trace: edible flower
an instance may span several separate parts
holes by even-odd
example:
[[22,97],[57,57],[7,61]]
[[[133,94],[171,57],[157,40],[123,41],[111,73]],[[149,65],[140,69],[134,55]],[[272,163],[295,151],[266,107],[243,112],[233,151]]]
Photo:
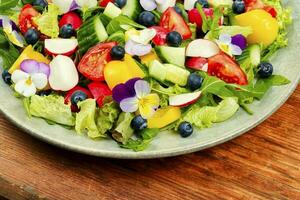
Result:
[[125,51],[129,54],[133,56],[133,55],[142,56],[146,55],[150,53],[152,49],[152,47],[150,43],[152,39],[156,36],[156,31],[153,29],[143,29],[145,30],[138,31],[134,29],[129,29],[125,34],[125,36],[127,40],[125,47]]
[[156,9],[156,7],[159,12],[163,12],[169,7],[173,7],[175,5],[176,1],[174,0],[169,1],[163,0],[140,0],[140,4],[143,8],[144,10],[148,11],[152,11]]
[[113,92],[113,98],[116,102],[120,103],[120,106],[123,112],[132,113],[138,111],[140,111],[139,112],[143,118],[148,119],[153,116],[156,110],[159,106],[159,96],[156,94],[151,94],[151,88],[148,82],[145,81],[138,78],[135,78],[128,81],[124,84],[120,84],[115,87],[112,92]]
[[15,70],[12,74],[11,78],[13,82],[15,85],[14,87],[15,91],[22,95],[26,97],[29,97],[35,94],[37,90],[39,90],[43,89],[47,86],[48,82],[48,78],[50,73],[50,68],[47,64],[28,59],[29,60],[24,60],[21,64],[20,69]]
[[62,14],[75,10],[80,9],[84,11],[88,10],[89,9],[97,6],[97,0],[52,0],[52,3],[59,7],[60,11],[60,14]]
[[3,27],[3,31],[4,31],[9,40],[10,41],[15,45],[20,47],[24,47],[24,40],[22,36],[17,32],[17,28],[14,22],[11,20],[6,16],[0,16],[0,27]]
[[221,50],[231,56],[234,55],[241,55],[242,53],[242,49],[238,46],[232,43],[232,37],[228,34],[221,34],[219,38],[220,39],[216,41]]

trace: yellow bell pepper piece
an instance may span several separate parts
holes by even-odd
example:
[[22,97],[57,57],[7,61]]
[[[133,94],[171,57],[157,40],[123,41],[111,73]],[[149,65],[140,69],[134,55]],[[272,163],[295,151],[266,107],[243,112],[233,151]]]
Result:
[[164,109],[159,109],[157,110],[152,118],[148,119],[148,128],[162,128],[178,120],[181,116],[181,112],[180,108],[176,107],[168,106],[170,107],[162,108]]
[[38,52],[34,51],[33,47],[30,45],[23,50],[23,51],[19,57],[12,66],[9,70],[9,74],[10,72],[11,74],[16,70],[20,68],[20,64],[25,60],[27,59],[31,59],[35,60],[39,62],[44,62],[42,63],[49,64],[50,62],[50,60],[49,60],[42,54]]
[[152,52],[144,56],[142,56],[140,57],[141,61],[141,63],[147,65],[145,66],[149,66],[149,65],[152,61],[156,60],[160,61],[160,60],[155,51],[152,51]]
[[107,63],[104,69],[104,74],[105,80],[107,83],[110,89],[113,89],[116,85],[127,82],[129,80],[135,78],[144,78],[145,76],[144,72],[143,72],[130,55],[125,55],[124,61],[112,61],[108,63]]
[[257,43],[260,44],[267,46],[273,43],[277,37],[279,29],[279,25],[276,19],[272,17],[269,13],[261,9],[256,9],[258,10],[254,10],[235,16],[235,23],[240,26],[248,26],[252,27],[253,31],[254,32],[250,35],[249,35],[247,39],[248,43],[253,44]]

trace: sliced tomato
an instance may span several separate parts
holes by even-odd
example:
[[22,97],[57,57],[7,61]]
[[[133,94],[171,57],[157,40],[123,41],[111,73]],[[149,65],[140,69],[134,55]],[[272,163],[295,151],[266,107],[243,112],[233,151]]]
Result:
[[114,0],[100,0],[99,5],[101,7],[106,7],[109,2],[114,2]]
[[69,12],[65,14],[64,14],[59,22],[59,27],[61,27],[67,24],[71,24],[72,26],[75,30],[79,29],[82,23],[82,19],[81,18],[77,13],[73,12]]
[[207,66],[208,60],[206,58],[198,57],[190,57],[192,58],[188,58],[186,62],[186,67],[190,68],[191,69],[198,70],[207,71]]
[[[90,91],[85,88],[84,88],[80,86],[75,86],[74,88],[67,92],[66,96],[65,94],[65,100],[64,98],[65,102],[63,103],[68,104],[71,102],[71,98],[74,92],[75,93],[77,91],[81,91],[85,93],[86,94],[88,98],[93,98],[93,97]],[[75,105],[71,105],[71,108],[72,112],[78,112],[79,110],[77,106]]]
[[173,7],[169,7],[163,14],[160,21],[160,26],[170,31],[176,31],[182,35],[183,39],[188,39],[192,37],[192,33],[189,27],[181,15],[177,13]]
[[88,87],[91,92],[93,96],[97,101],[98,106],[101,107],[103,106],[105,98],[109,96],[112,96],[112,92],[106,84],[102,82],[93,82],[89,84]]
[[214,76],[216,76],[222,80],[228,83],[233,83],[241,85],[247,85],[248,83],[247,77],[246,75],[240,67],[231,57],[224,53],[221,53],[208,59],[208,74]]
[[29,28],[37,28],[37,26],[33,21],[33,17],[35,17],[39,15],[39,12],[35,10],[33,6],[29,4],[26,4],[22,9],[19,15],[19,26],[22,33],[25,34]]
[[248,11],[256,9],[263,9],[264,7],[264,3],[260,0],[244,0],[246,7],[246,11]]
[[166,39],[167,35],[170,31],[166,29],[159,26],[154,26],[150,28],[153,29],[156,31],[156,36],[152,39],[154,40],[152,40],[155,45],[160,45],[158,46],[165,45],[166,43]]
[[116,46],[118,44],[115,42],[110,42],[108,43],[100,43],[97,45],[89,49],[87,53],[83,56],[78,66],[78,69],[80,73],[88,79],[95,81],[104,81],[104,75],[103,71],[105,66],[107,62],[111,61],[110,50],[111,52],[112,47]]
[[273,18],[276,18],[277,16],[277,12],[275,8],[271,6],[266,6],[265,5],[264,10],[271,14]]

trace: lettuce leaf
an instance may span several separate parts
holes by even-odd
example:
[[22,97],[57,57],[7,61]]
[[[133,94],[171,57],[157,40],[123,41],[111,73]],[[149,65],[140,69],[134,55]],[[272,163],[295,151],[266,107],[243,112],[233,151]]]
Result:
[[125,31],[125,28],[124,30],[125,26],[127,31],[130,28],[134,28],[143,29],[147,28],[143,26],[130,19],[130,18],[124,15],[120,15],[112,20],[110,22],[107,26],[106,29],[108,34],[110,35],[116,32],[121,31]]
[[4,29],[0,29],[0,66],[2,66],[4,70],[5,69],[9,69],[14,63],[17,59],[19,57],[20,53],[16,47],[12,44],[6,36],[3,30]]
[[96,101],[93,99],[88,99],[84,101],[78,103],[78,107],[80,108],[80,112],[76,114],[76,122],[75,129],[78,134],[85,134],[85,133],[91,138],[98,138],[102,136],[99,132],[95,121],[96,107]]
[[103,107],[98,110],[98,113],[96,118],[96,122],[98,130],[101,136],[106,136],[106,133],[112,129],[114,124],[118,117],[120,112],[119,106],[114,102],[112,102],[105,104]]
[[58,18],[59,12],[59,7],[58,7],[54,4],[49,4],[48,7],[48,11],[44,11],[42,15],[34,18],[34,22],[38,25],[38,28],[41,32],[42,33],[52,38],[57,38],[59,34]]
[[119,117],[117,123],[117,125],[113,132],[112,137],[117,141],[123,144],[126,144],[127,142],[132,136],[134,132],[134,131],[131,127],[131,122],[134,117],[134,114],[130,113],[126,113],[122,112]]
[[75,124],[75,120],[74,116],[73,116],[69,105],[65,105],[64,102],[64,98],[61,96],[54,95],[44,96],[43,97],[36,95],[35,95],[30,98],[30,103],[29,108],[27,108],[30,115],[52,121],[59,124],[70,126],[74,126]]

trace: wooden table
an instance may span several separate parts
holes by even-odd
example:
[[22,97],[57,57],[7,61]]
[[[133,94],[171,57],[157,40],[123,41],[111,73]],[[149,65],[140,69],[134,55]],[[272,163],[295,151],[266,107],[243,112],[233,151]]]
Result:
[[0,196],[13,199],[52,199],[56,200],[63,199],[77,200],[100,199],[110,200],[117,199],[127,199],[131,200],[152,199],[158,200],[163,199],[177,200],[188,199],[236,199],[300,199],[300,85],[297,90],[282,108],[260,126],[238,138],[219,146],[204,151],[178,157],[152,160],[115,160],[92,157],[66,151],[44,143],[20,131],[0,116]]

